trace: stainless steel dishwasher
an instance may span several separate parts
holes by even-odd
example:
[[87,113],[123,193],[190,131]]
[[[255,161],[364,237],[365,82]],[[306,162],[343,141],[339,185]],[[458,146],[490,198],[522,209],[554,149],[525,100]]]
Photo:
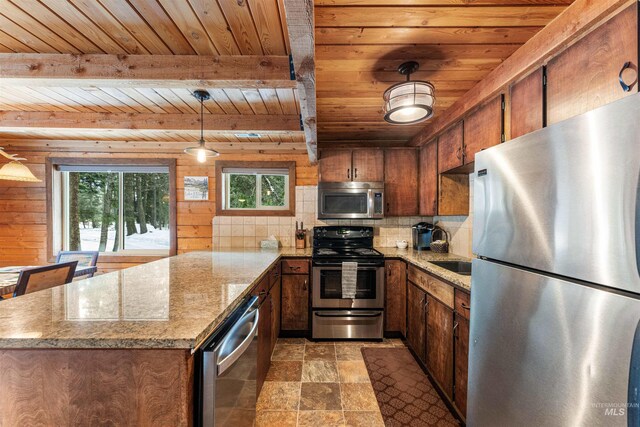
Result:
[[200,353],[200,368],[197,395],[198,413],[197,425],[207,426],[250,426],[254,425],[257,396],[257,336],[259,317],[259,297],[250,297],[241,304],[203,345]]

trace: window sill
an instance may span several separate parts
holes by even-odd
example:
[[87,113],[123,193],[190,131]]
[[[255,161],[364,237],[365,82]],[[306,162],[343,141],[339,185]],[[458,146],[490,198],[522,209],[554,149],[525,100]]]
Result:
[[238,209],[222,209],[217,211],[216,215],[221,216],[290,216],[295,216],[295,212],[291,209],[281,210],[260,210]]

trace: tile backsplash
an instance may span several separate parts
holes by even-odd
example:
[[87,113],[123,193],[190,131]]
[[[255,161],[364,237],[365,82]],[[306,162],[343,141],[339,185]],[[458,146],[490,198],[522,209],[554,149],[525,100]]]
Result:
[[295,221],[303,222],[305,229],[310,230],[315,226],[330,225],[357,225],[374,227],[374,245],[380,247],[394,247],[397,240],[406,240],[411,244],[411,225],[421,221],[432,221],[432,217],[402,217],[387,218],[380,220],[318,220],[316,216],[317,206],[317,186],[296,186],[296,217],[236,216],[217,216],[213,218],[213,248],[220,248],[230,247],[239,248],[251,248],[260,246],[260,241],[273,234],[281,243],[283,247],[291,247],[295,245]]
[[461,256],[472,257],[471,244],[472,240],[473,177],[471,173],[470,178],[470,216],[430,217],[393,217],[380,220],[320,220],[316,219],[317,201],[317,186],[296,186],[296,217],[234,216],[217,216],[213,218],[213,248],[254,248],[260,246],[260,241],[266,239],[272,235],[278,239],[283,247],[290,247],[295,246],[295,221],[303,222],[305,229],[309,230],[307,237],[307,246],[309,246],[311,229],[315,226],[330,225],[357,225],[374,227],[374,246],[381,247],[394,247],[397,240],[407,240],[411,245],[411,226],[420,221],[435,222],[449,233],[450,239],[450,252]]

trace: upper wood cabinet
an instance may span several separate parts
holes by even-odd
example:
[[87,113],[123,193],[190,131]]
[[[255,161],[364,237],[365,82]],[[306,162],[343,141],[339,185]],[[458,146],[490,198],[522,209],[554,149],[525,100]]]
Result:
[[418,151],[414,148],[404,148],[402,149],[390,149],[385,151],[384,161],[385,191],[385,216],[408,216],[417,215],[419,211],[418,206]]
[[384,152],[379,149],[359,149],[352,152],[352,180],[359,182],[382,182],[384,179]]
[[342,182],[351,181],[352,157],[351,150],[322,150],[319,159],[319,180],[322,182]]
[[521,80],[510,86],[510,140],[531,132],[541,129],[545,126],[544,119],[544,68],[541,67]]
[[[632,5],[596,29],[551,60],[547,66],[547,123],[552,124],[583,113],[621,98],[638,91],[637,83],[626,93],[622,88],[619,81],[619,74],[626,62],[631,62],[634,66],[638,66],[638,31],[637,2]],[[635,79],[637,74],[632,70],[628,70],[622,75],[629,84]]]
[[465,117],[464,122],[463,153],[464,165],[469,164],[475,161],[475,154],[482,150],[501,143],[503,140],[503,96],[501,95],[493,99]]
[[352,181],[361,182],[380,182],[384,180],[384,151],[380,149],[359,149],[353,150],[337,149],[335,150],[322,150],[320,155],[319,164],[319,178],[320,182],[348,182]]
[[438,138],[437,146],[438,156],[438,172],[443,173],[456,168],[463,166],[464,162],[463,155],[463,123],[461,120],[445,132]]
[[419,159],[419,215],[432,216],[437,215],[438,183],[438,174],[437,159],[438,155],[437,148],[437,141],[435,140],[421,147]]

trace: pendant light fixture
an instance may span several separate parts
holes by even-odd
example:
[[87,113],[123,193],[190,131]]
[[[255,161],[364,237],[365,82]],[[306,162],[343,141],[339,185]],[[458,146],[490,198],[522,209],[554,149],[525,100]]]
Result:
[[0,155],[10,160],[10,162],[3,165],[0,169],[0,180],[7,180],[29,182],[41,182],[41,180],[34,176],[27,166],[26,166],[19,162],[27,159],[21,158],[16,155],[11,155],[5,152],[1,146],[0,148]]
[[398,72],[403,75],[406,75],[406,81],[392,85],[385,91],[383,96],[384,102],[384,120],[392,124],[401,124],[405,125],[418,123],[432,117],[434,112],[433,108],[435,101],[435,90],[432,83],[425,81],[410,81],[410,75],[419,69],[419,63],[411,61],[401,64],[398,68]]
[[193,94],[194,97],[200,101],[200,122],[201,132],[199,146],[187,148],[183,151],[187,154],[195,156],[200,163],[204,163],[208,157],[214,157],[219,156],[218,152],[212,149],[206,148],[204,138],[204,109],[203,105],[204,101],[210,99],[210,94],[204,90],[196,90]]

